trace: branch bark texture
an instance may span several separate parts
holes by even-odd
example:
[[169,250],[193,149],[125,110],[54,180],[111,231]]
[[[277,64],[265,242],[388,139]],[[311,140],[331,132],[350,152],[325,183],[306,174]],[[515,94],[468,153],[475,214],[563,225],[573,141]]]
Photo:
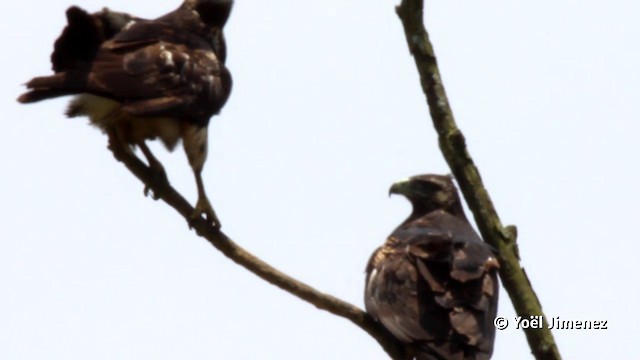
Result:
[[[439,146],[449,166],[457,181],[485,241],[497,249],[502,283],[510,298],[518,315],[528,318],[533,315],[544,315],[540,303],[524,270],[521,266],[516,240],[517,234],[515,226],[503,226],[495,208],[483,183],[480,174],[467,149],[464,136],[456,124],[443,84],[438,67],[435,54],[423,21],[424,0],[403,0],[396,10],[404,28],[407,43],[412,54],[419,74],[422,88],[427,100],[433,124],[439,137]],[[543,329],[525,329],[525,333],[532,352],[536,359],[554,360],[562,358],[545,319]]]

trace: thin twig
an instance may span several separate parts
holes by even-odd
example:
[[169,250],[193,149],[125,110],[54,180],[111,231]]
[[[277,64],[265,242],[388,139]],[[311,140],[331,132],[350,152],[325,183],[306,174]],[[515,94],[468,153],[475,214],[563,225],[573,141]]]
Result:
[[154,172],[131,152],[126,151],[119,145],[119,141],[110,141],[110,149],[113,153],[115,158],[120,161],[160,199],[176,210],[196,232],[199,236],[204,238],[227,257],[264,280],[309,303],[320,309],[349,320],[376,339],[393,360],[404,360],[405,349],[386,329],[365,312],[357,307],[333,296],[321,292],[302,282],[297,280],[273,267],[241,247],[203,218],[190,219],[194,209],[186,199],[173,188],[165,178],[156,176]]
[[[501,265],[500,274],[503,285],[509,295],[518,315],[525,317],[540,315],[544,316],[538,299],[524,270],[521,266],[516,241],[517,234],[515,226],[504,227],[482,182],[479,172],[467,150],[464,137],[455,122],[441,78],[433,48],[423,22],[423,0],[403,0],[396,10],[404,28],[407,42],[419,73],[423,91],[426,96],[432,120],[439,137],[440,148],[456,179],[467,202],[474,215],[476,223],[484,239],[498,250],[498,258]],[[536,359],[554,360],[562,359],[545,319],[543,329],[524,329],[530,347]]]

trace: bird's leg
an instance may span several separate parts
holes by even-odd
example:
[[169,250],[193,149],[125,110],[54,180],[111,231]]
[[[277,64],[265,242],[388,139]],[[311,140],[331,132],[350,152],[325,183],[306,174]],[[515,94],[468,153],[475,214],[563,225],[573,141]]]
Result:
[[217,216],[206,195],[201,174],[201,169],[199,170],[194,169],[194,173],[196,181],[198,193],[198,199],[194,211],[191,216],[192,219],[196,219],[202,215],[204,215],[207,220],[212,223],[218,228],[220,228],[221,224]]
[[[140,161],[129,144],[123,139],[121,130],[120,132],[117,127],[110,127],[104,130],[108,137],[108,147],[113,153],[115,158],[119,161],[123,161],[124,158],[134,159]],[[168,180],[162,165],[154,156],[144,142],[140,142],[138,145],[147,159],[149,167],[157,181],[156,183],[168,185]],[[150,188],[145,184],[144,192],[147,197]],[[158,192],[154,192],[153,197],[156,201],[160,196]]]
[[105,130],[108,137],[108,147],[113,153],[116,160],[121,161],[125,157],[135,156],[128,145],[124,144],[116,129],[112,127]]
[[[168,179],[165,171],[163,166],[157,158],[153,154],[144,141],[142,141],[137,144],[146,158],[150,169],[153,173],[154,178],[159,182],[157,183],[168,184]],[[157,191],[152,194],[152,198],[157,201],[162,195]],[[150,190],[149,186],[145,183],[144,193],[147,197]]]
[[201,174],[207,155],[207,127],[200,127],[196,125],[189,124],[183,128],[183,143],[184,149],[195,177],[198,193],[198,199],[194,211],[191,216],[191,220],[199,218],[204,215],[206,219],[219,229],[221,224],[217,216],[206,195]]

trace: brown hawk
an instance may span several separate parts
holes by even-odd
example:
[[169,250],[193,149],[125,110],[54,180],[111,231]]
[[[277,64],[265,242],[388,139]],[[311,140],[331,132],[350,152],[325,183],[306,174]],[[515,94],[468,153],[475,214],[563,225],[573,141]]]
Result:
[[389,193],[402,194],[411,202],[413,209],[411,214],[372,255],[366,269],[365,302],[367,311],[380,322],[401,342],[412,347],[416,359],[438,359],[445,360],[489,359],[492,353],[495,334],[494,319],[497,311],[498,291],[497,270],[499,266],[491,247],[482,241],[466,219],[456,188],[449,176],[421,175],[393,184]]
[[201,175],[207,154],[208,125],[211,117],[219,112],[228,99],[232,84],[231,76],[225,65],[226,49],[223,29],[232,8],[233,0],[186,0],[178,9],[154,20],[141,19],[125,14],[106,11],[90,14],[77,7],[67,9],[68,24],[56,42],[51,58],[54,75],[34,78],[25,84],[29,90],[18,98],[18,102],[29,103],[65,95],[76,95],[66,111],[69,117],[88,116],[91,122],[109,135],[111,143],[115,142],[131,153],[135,146],[139,147],[147,159],[150,167],[158,173],[164,175],[163,167],[145,144],[145,140],[158,139],[171,151],[181,139],[197,184],[198,198],[192,218],[204,216],[218,227],[220,223],[206,195]]

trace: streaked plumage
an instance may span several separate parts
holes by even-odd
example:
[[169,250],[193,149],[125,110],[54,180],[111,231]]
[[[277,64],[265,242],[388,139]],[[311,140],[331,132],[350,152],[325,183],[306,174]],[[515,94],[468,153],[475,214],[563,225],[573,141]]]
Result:
[[497,261],[490,246],[483,242],[466,219],[455,187],[450,177],[435,175],[422,175],[394,184],[389,193],[403,194],[413,205],[412,214],[389,236],[384,244],[373,253],[366,268],[365,303],[367,311],[403,343],[413,345],[415,359],[489,359],[492,353],[495,334],[493,322],[496,314],[498,296]]
[[182,140],[187,157],[195,175],[199,196],[194,217],[203,214],[218,226],[219,222],[205,194],[201,173],[207,154],[207,128],[211,117],[219,112],[228,99],[232,85],[231,76],[225,65],[226,51],[223,29],[232,7],[232,0],[186,0],[178,9],[154,20],[145,20],[125,14],[106,11],[90,14],[76,7],[69,8],[67,12],[68,24],[55,44],[54,52],[51,57],[54,75],[34,78],[25,85],[31,90],[17,98],[20,102],[28,103],[65,95],[77,95],[71,102],[67,111],[68,117],[88,116],[93,123],[129,150],[133,146],[140,147],[151,167],[160,172],[165,171],[146,146],[144,141],[159,138],[170,151]]

